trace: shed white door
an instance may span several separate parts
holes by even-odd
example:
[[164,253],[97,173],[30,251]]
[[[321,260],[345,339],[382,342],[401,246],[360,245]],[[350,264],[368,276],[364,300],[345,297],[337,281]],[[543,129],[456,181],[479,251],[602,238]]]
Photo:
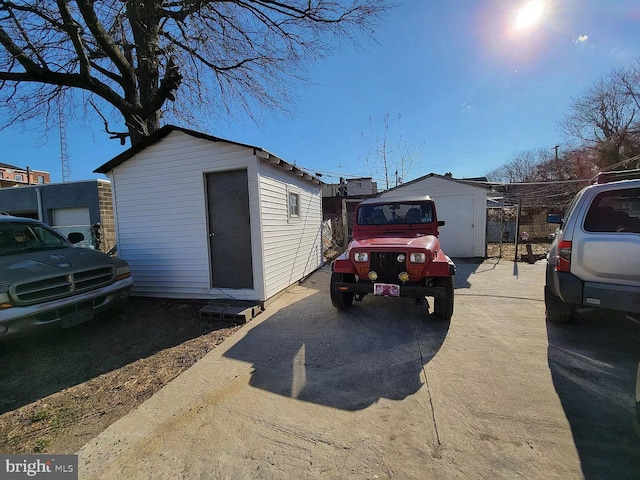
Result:
[[450,257],[474,257],[474,199],[473,195],[458,195],[454,196],[449,196],[436,199],[436,206],[438,219],[446,221],[445,226],[439,227],[439,236],[443,251]]
[[76,208],[62,208],[53,210],[53,226],[77,226],[84,225],[82,226],[90,225],[90,215],[88,207],[80,207]]
[[239,289],[246,288],[253,289],[252,253],[248,182],[247,170],[234,170],[224,172],[210,173],[206,175],[209,229],[210,257],[213,287]]

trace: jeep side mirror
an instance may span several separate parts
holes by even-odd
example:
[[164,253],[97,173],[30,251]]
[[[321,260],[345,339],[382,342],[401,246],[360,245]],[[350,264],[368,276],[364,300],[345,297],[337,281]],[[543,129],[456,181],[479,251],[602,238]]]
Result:
[[561,224],[562,222],[562,216],[559,214],[548,214],[547,219],[547,223],[554,224]]
[[76,244],[84,240],[84,238],[85,238],[83,234],[79,232],[72,232],[68,234],[68,239],[71,243]]
[[443,226],[445,225],[445,221],[441,220],[440,220],[437,222],[438,226]]

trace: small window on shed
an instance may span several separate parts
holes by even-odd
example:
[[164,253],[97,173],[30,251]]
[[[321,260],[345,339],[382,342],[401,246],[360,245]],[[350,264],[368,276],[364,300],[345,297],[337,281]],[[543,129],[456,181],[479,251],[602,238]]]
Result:
[[299,193],[289,191],[288,196],[289,196],[288,205],[288,209],[289,217],[296,218],[300,216],[300,197]]

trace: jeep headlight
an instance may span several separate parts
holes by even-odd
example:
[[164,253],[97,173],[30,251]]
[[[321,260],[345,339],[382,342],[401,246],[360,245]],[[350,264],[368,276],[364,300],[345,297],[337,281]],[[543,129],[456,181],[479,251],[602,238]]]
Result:
[[9,296],[9,286],[4,284],[0,284],[0,310],[2,309],[11,308],[13,305]]
[[367,262],[368,260],[368,254],[365,252],[355,252],[354,255],[354,260],[357,262]]
[[130,271],[130,269],[128,265],[124,265],[126,266],[121,266],[116,269],[116,281],[126,279],[124,278],[128,278],[131,276]]
[[411,253],[410,256],[410,262],[415,263],[425,263],[426,258],[425,253],[419,252],[421,253]]

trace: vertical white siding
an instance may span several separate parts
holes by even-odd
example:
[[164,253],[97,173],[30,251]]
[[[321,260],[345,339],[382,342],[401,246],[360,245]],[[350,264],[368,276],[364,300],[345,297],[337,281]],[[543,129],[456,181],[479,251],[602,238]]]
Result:
[[451,257],[485,257],[486,221],[486,191],[482,188],[468,185],[454,181],[437,177],[428,177],[422,180],[402,186],[380,195],[384,197],[405,196],[421,196],[428,195],[435,201],[438,218],[446,222],[445,226],[440,228],[440,238],[444,251]]
[[[133,294],[173,298],[214,298],[231,296],[242,299],[259,299],[264,295],[261,268],[262,261],[259,223],[257,162],[252,149],[224,142],[214,142],[194,137],[179,131],[174,131],[157,143],[145,149],[113,170],[111,174],[113,181],[114,209],[117,213],[117,235],[119,256],[129,262],[134,280]],[[254,285],[254,290],[211,290],[208,236],[208,224],[204,174],[211,172],[247,168],[251,214]]]
[[[275,294],[309,274],[324,263],[321,236],[322,213],[321,208],[321,187],[312,184],[267,163],[261,161],[259,168],[260,203],[262,228],[262,239],[264,247],[264,274],[266,298]],[[288,194],[287,186],[292,191],[300,194],[300,219],[288,219]]]

